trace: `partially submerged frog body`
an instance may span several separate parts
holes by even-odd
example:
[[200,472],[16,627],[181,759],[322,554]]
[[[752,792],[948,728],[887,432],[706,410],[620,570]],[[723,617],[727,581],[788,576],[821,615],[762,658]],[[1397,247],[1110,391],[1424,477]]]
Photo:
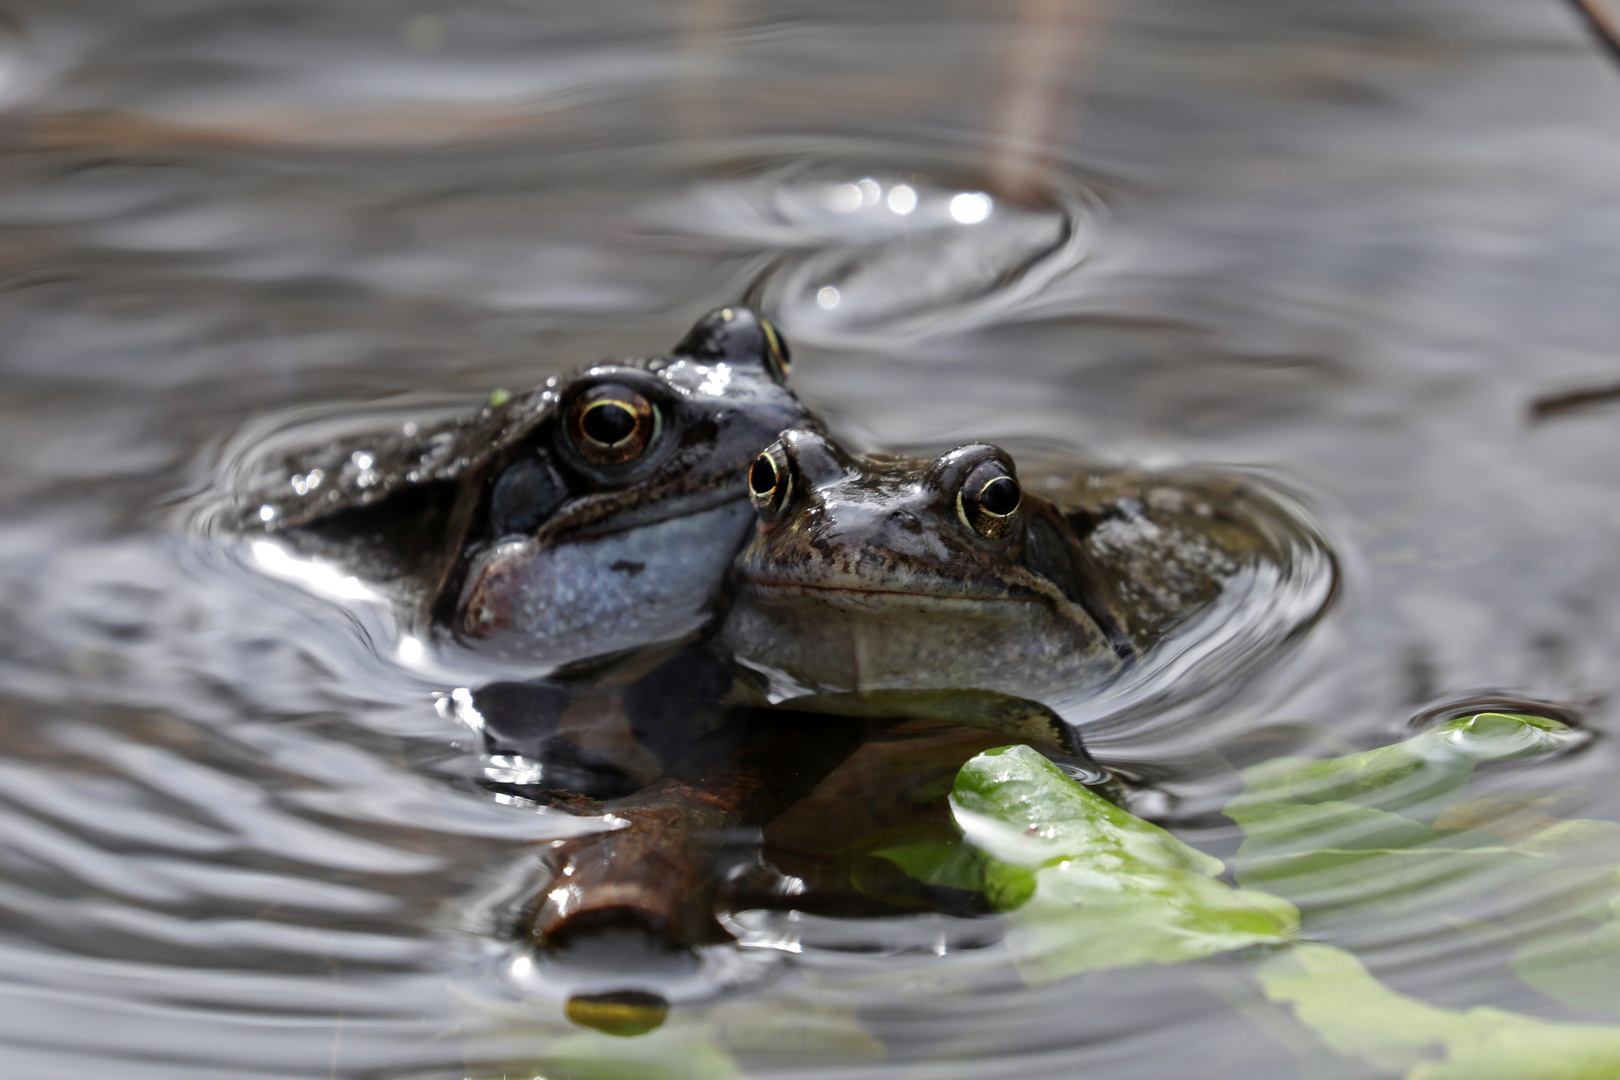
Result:
[[[732,904],[871,914],[920,908],[972,914],[978,901],[946,882],[912,883],[882,851],[935,837],[939,823],[876,777],[889,725],[871,721],[911,718],[984,730],[943,727],[942,762],[949,774],[976,748],[1026,742],[1122,799],[1108,773],[1088,760],[1073,727],[1042,702],[1103,685],[1146,658],[1179,628],[1232,594],[1245,573],[1286,563],[1292,545],[1311,539],[1261,487],[1237,477],[1087,471],[1053,490],[1062,505],[1025,490],[1008,455],[986,443],[961,447],[935,460],[848,454],[817,432],[795,429],[761,453],[749,470],[749,488],[760,518],[755,537],[737,558],[728,613],[711,647],[744,674],[725,700],[787,707],[726,710],[789,737],[722,766],[715,757],[674,770],[639,793],[611,803],[566,804],[580,812],[613,813],[630,823],[624,830],[561,845],[550,858],[554,875],[530,913],[527,932],[534,943],[556,944],[594,924],[639,924],[673,945],[717,940],[715,858],[723,839],[763,825],[767,837],[758,880],[742,874],[729,885]],[[850,717],[866,720],[864,746],[880,751],[838,767],[807,804],[787,805],[842,754]],[[728,754],[748,742],[703,736]],[[800,770],[795,780],[766,776],[786,765]]]
[[1335,575],[1332,556],[1300,507],[1283,491],[1252,475],[1191,469],[1159,474],[1133,469],[1076,468],[1050,465],[1029,481],[1031,490],[1061,509],[1097,575],[1097,584],[1136,652],[1142,656],[1217,601],[1236,579],[1247,572],[1259,572],[1292,583],[1308,600],[1295,617],[1309,621],[1331,597]]
[[933,461],[887,456],[856,457],[816,432],[796,429],[758,456],[748,477],[760,521],[755,537],[735,563],[736,596],[722,630],[723,647],[744,667],[764,675],[773,699],[846,696],[870,703],[919,692],[977,692],[1022,699],[1032,682],[1093,685],[1113,677],[1131,657],[1132,646],[1067,522],[1050,503],[1022,494],[1009,456],[985,443],[961,447]]
[[760,518],[755,537],[736,559],[733,600],[720,634],[721,647],[748,673],[762,699],[788,707],[872,715],[923,715],[992,727],[1028,740],[1044,706],[1108,684],[1200,611],[1207,610],[1244,570],[1285,560],[1291,535],[1264,495],[1238,478],[1155,478],[1138,473],[1092,473],[1054,489],[1067,506],[1039,496],[1020,484],[1012,458],[994,446],[973,443],[931,460],[849,454],[816,431],[790,431],[755,459],[749,485]]
[[563,663],[685,635],[700,626],[731,558],[753,525],[743,476],[752,457],[784,427],[819,424],[785,385],[789,353],[772,325],[743,307],[713,311],[667,357],[599,364],[468,414],[435,423],[398,423],[386,432],[325,440],[262,460],[236,502],[241,526],[275,532],[302,553],[333,560],[362,578],[380,585],[420,617],[498,654]]

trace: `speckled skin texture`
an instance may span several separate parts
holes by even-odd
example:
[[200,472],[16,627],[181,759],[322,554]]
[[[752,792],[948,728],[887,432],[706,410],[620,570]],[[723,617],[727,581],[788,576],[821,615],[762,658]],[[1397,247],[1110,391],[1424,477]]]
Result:
[[[772,329],[746,308],[732,306],[707,314],[666,357],[597,364],[472,413],[434,422],[407,422],[376,434],[328,438],[263,459],[236,498],[240,528],[276,533],[294,548],[380,584],[422,623],[440,626],[478,648],[551,666],[684,635],[703,624],[734,553],[744,544],[752,519],[744,481],[750,460],[784,428],[820,425],[786,385],[786,352]],[[656,420],[643,450],[624,460],[594,460],[576,446],[580,433],[569,421],[571,403],[603,388],[648,402]],[[501,482],[524,470],[539,478],[515,515]]]
[[[958,449],[936,460],[850,456],[816,431],[786,432],[779,449],[792,487],[780,512],[764,515],[736,565],[736,598],[722,629],[722,643],[742,666],[762,675],[776,701],[801,695],[921,689],[973,689],[1027,696],[1032,684],[1091,685],[1118,673],[1123,663],[1106,608],[1090,607],[1084,559],[1066,523],[1043,501],[1026,493],[1007,536],[990,539],[971,528],[958,514],[957,493],[971,469],[989,459],[1013,466],[1000,450],[980,443]],[[1032,570],[1030,555],[1038,542],[1047,545],[1047,563],[1062,562],[1055,578]]]
[[[1037,739],[1040,718],[1009,707],[1015,701],[1062,709],[1129,670],[1138,675],[1170,655],[1160,647],[1188,627],[1179,649],[1226,635],[1215,670],[1231,671],[1268,654],[1262,643],[1283,639],[1316,618],[1334,596],[1336,565],[1302,506],[1260,476],[1190,470],[1159,474],[1092,466],[1066,458],[1042,462],[1022,484],[1021,502],[999,538],[987,537],[964,518],[956,500],[965,478],[989,462],[1015,476],[1012,460],[985,443],[962,447],[936,460],[848,454],[816,431],[792,431],[770,448],[788,476],[787,497],[756,500],[760,520],[733,573],[734,600],[719,636],[756,699],[790,707],[868,716],[936,715],[946,695],[972,690],[989,692],[963,721]],[[1230,595],[1243,605],[1217,625],[1197,619]]]
[[622,642],[674,639],[696,630],[706,621],[715,589],[752,525],[753,512],[745,500],[732,498],[706,511],[689,513],[616,531],[543,543],[531,537],[513,538],[489,548],[473,566],[459,624],[463,633],[486,642],[496,652],[511,655],[542,655],[555,662],[568,662],[623,648]]

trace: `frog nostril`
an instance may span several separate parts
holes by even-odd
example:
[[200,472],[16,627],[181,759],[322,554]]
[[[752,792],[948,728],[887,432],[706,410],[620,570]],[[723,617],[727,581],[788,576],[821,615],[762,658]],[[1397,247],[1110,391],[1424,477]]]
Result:
[[890,517],[893,522],[901,528],[911,532],[921,531],[922,523],[918,517],[909,511],[897,509],[891,512]]

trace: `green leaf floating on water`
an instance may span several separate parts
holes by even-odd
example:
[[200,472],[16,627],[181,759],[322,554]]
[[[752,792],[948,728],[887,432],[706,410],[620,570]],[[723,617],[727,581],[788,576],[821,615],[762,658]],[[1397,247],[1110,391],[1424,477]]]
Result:
[[984,892],[1014,923],[1008,941],[1026,978],[1044,982],[1084,971],[1153,963],[1175,963],[1248,946],[1292,942],[1298,917],[1291,904],[1267,894],[1233,887],[1217,879],[1224,865],[1080,786],[1037,752],[1022,745],[980,753],[960,769],[951,797],[952,812],[968,843],[982,855]]
[[[1253,888],[1233,889],[1215,878],[1222,865],[1086,790],[1026,746],[982,753],[962,768],[950,801],[956,821],[980,860],[982,888],[1015,924],[1009,942],[1027,979],[1046,981],[1093,969],[1188,960],[1257,943],[1284,946],[1258,955],[1254,973],[1267,998],[1290,1009],[1334,1051],[1413,1080],[1609,1080],[1620,1075],[1620,1026],[1547,1022],[1494,1008],[1447,1009],[1396,992],[1381,984],[1352,954],[1331,946],[1296,942],[1297,912],[1291,904]],[[1620,827],[1601,822],[1553,822],[1510,844],[1489,830],[1461,826],[1454,802],[1477,762],[1561,749],[1580,736],[1564,726],[1538,717],[1490,714],[1463,718],[1391,747],[1330,761],[1276,761],[1247,772],[1248,788],[1228,811],[1246,828],[1252,877],[1268,883],[1328,872],[1394,874],[1399,889],[1507,867],[1521,880],[1560,853],[1578,848],[1601,884],[1614,882],[1614,863],[1603,861],[1620,848]],[[916,874],[968,881],[959,858],[937,844],[883,853]],[[1620,904],[1603,889],[1582,891],[1587,917],[1620,914]]]

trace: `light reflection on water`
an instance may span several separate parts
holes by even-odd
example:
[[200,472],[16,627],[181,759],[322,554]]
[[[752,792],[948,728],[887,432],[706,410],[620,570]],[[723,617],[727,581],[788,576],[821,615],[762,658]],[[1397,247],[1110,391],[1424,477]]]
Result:
[[[1344,565],[1340,606],[1284,661],[1212,700],[1099,733],[1094,750],[1163,775],[1163,812],[1189,841],[1226,855],[1234,835],[1212,812],[1231,791],[1203,757],[1210,732],[1259,756],[1303,748],[1326,754],[1395,737],[1405,718],[1441,701],[1491,691],[1580,704],[1588,724],[1607,730],[1619,642],[1615,415],[1598,408],[1531,425],[1528,403],[1546,393],[1612,382],[1620,86],[1557,4],[1244,3],[1213,6],[1161,0],[1114,13],[1092,51],[1083,106],[1059,141],[1064,167],[1004,199],[987,164],[1017,28],[1000,8],[841,10],[619,4],[608,10],[468,3],[448,12],[289,0],[269,6],[11,3],[0,60],[6,124],[0,421],[0,749],[0,1072],[21,1077],[463,1076],[551,1060],[564,1074],[609,1044],[563,1017],[560,973],[522,964],[504,929],[534,872],[537,845],[594,826],[580,818],[501,805],[476,789],[466,729],[433,708],[442,673],[419,664],[387,618],[287,587],[170,528],[173,507],[252,417],[406,392],[477,393],[673,341],[696,313],[755,286],[795,340],[799,390],[858,444],[902,447],[972,437],[1138,464],[1254,466],[1307,493]],[[1047,986],[1024,985],[999,952],[993,924],[933,917],[897,923],[749,914],[737,926],[753,949],[718,949],[659,977],[675,1004],[665,1027],[614,1052],[715,1074],[875,1077],[1373,1075],[1314,1057],[1255,1004],[1237,962],[1095,974]],[[1392,982],[1440,1000],[1564,1016],[1551,1001],[1501,977],[1488,950],[1413,918],[1330,926]],[[1541,772],[1570,816],[1617,817],[1608,741]],[[1458,918],[1488,898],[1436,892],[1438,909]]]

